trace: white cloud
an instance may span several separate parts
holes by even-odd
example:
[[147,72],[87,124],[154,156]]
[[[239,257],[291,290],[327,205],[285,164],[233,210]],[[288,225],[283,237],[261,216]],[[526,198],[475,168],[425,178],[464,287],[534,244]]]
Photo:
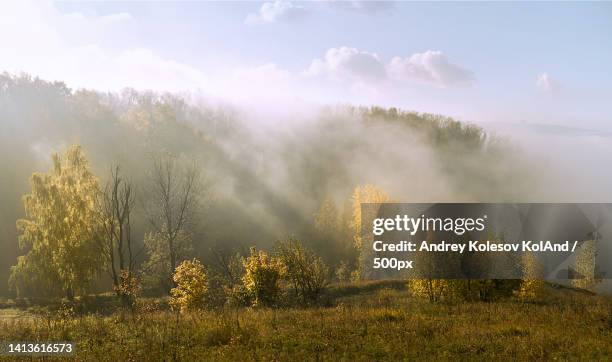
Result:
[[280,21],[287,21],[295,19],[305,15],[306,10],[303,6],[294,4],[290,1],[282,0],[277,0],[273,2],[264,2],[257,13],[250,14],[245,18],[245,23],[249,25],[257,25],[277,22]]
[[[197,88],[207,80],[204,74],[193,67],[161,57],[150,50],[142,48],[135,48],[112,51],[101,47],[95,40],[108,33],[108,29],[118,23],[132,20],[132,16],[127,13],[108,14],[101,16],[86,16],[81,13],[63,14],[56,9],[51,2],[37,2],[21,1],[15,2],[0,3],[0,48],[8,50],[0,56],[0,71],[7,71],[15,73],[26,72],[47,80],[58,80],[66,82],[70,87],[83,87],[104,90],[116,90],[126,87],[161,90],[177,91]],[[80,31],[79,44],[70,41],[67,36],[76,30]]]
[[410,82],[424,83],[444,87],[469,83],[473,81],[473,76],[471,72],[457,65],[450,63],[442,52],[430,50],[422,53],[417,53],[407,58],[393,57],[387,65],[377,54],[348,47],[339,48],[330,48],[322,59],[315,59],[304,73],[309,76],[325,76],[331,79],[373,84],[387,80],[397,81],[401,83]]
[[327,51],[323,59],[314,59],[305,74],[311,76],[318,76],[322,75],[337,80],[347,80],[368,82],[384,80],[386,77],[384,65],[377,54],[359,50],[354,48],[344,47],[332,48]]
[[555,91],[559,89],[560,87],[559,83],[555,80],[547,73],[542,73],[537,76],[536,83],[536,87],[541,90],[546,92]]
[[391,79],[403,81],[414,81],[432,84],[443,87],[462,84],[467,84],[473,81],[473,76],[471,72],[463,68],[448,61],[447,57],[440,51],[428,50],[422,53],[416,53],[407,58],[395,57],[391,60],[387,67],[388,73]]
[[[18,3],[0,3],[0,49],[9,49],[0,56],[0,72],[7,71],[15,74],[25,72],[44,79],[63,81],[71,88],[87,88],[105,91],[117,91],[126,87],[176,92],[198,91],[211,97],[223,98],[234,101],[252,100],[304,94],[305,88],[298,83],[294,75],[272,63],[256,66],[245,65],[203,70],[175,59],[162,56],[152,49],[141,47],[128,47],[121,49],[111,49],[103,46],[104,40],[114,36],[108,33],[119,22],[132,21],[132,16],[126,13],[111,14],[102,16],[86,16],[81,13],[62,14],[51,3],[22,1]],[[76,28],[81,32],[78,37],[71,36]]]
[[330,48],[322,57],[313,60],[304,72],[288,71],[273,63],[261,65],[245,64],[237,60],[237,64],[204,69],[187,64],[179,59],[161,55],[156,49],[135,45],[124,46],[112,40],[120,36],[121,32],[136,25],[130,14],[123,13],[92,16],[79,13],[63,14],[56,9],[51,2],[34,2],[22,1],[17,3],[0,3],[0,49],[7,49],[0,58],[0,71],[18,73],[23,71],[47,80],[64,81],[71,88],[89,88],[104,91],[116,91],[126,87],[178,92],[187,91],[196,91],[211,98],[256,104],[261,100],[273,100],[272,105],[281,101],[301,100],[325,103],[344,102],[371,103],[388,103],[393,99],[406,99],[400,94],[409,94],[410,86],[389,76],[387,61],[375,53],[348,47]]

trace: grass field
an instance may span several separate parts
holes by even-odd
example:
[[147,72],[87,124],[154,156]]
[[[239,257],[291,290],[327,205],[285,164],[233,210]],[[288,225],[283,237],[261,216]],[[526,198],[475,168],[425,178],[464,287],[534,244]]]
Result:
[[70,316],[66,311],[48,313],[6,305],[0,314],[0,340],[57,341],[77,341],[76,360],[255,360],[341,360],[460,359],[509,359],[532,360],[553,359],[612,360],[612,299],[558,288],[548,303],[527,304],[511,301],[488,303],[477,302],[433,303],[411,297],[401,283],[371,283],[334,287],[328,292],[328,306],[315,308],[267,309],[237,308],[178,315],[165,310],[163,302],[149,300],[149,311],[133,314],[126,312],[99,313]]

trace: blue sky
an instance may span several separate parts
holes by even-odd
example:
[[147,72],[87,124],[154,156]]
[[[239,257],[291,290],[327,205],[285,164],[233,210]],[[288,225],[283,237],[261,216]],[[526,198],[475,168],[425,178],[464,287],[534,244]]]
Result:
[[0,5],[0,41],[5,44],[0,62],[0,70],[25,71],[44,78],[64,80],[71,86],[116,90],[126,86],[176,91],[189,90],[235,102],[295,102],[377,104],[445,114],[479,122],[528,122],[563,125],[568,127],[610,129],[612,94],[612,3],[546,2],[533,3],[433,2],[364,3],[356,2],[192,2],[182,3],[10,2]]

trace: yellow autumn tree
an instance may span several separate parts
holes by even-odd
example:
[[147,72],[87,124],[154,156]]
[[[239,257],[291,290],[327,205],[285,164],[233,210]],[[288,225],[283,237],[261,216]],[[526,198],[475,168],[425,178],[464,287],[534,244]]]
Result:
[[353,232],[353,242],[359,256],[359,260],[357,264],[357,269],[353,272],[352,279],[356,280],[361,278],[361,267],[363,256],[363,242],[361,232],[362,212],[361,203],[384,203],[391,202],[391,199],[387,193],[375,186],[370,184],[356,187],[352,196],[352,206],[353,212],[351,224],[351,228]]
[[339,223],[338,212],[334,202],[331,198],[326,198],[321,205],[318,211],[315,215],[314,219],[315,223],[315,229],[325,236],[334,237],[338,232],[339,227],[340,227]]
[[43,295],[56,295],[62,293],[71,300],[77,294],[84,293],[91,281],[99,272],[103,266],[104,259],[97,240],[101,226],[96,204],[99,191],[98,181],[90,171],[87,160],[80,146],[74,144],[63,155],[53,154],[53,169],[47,174],[37,173],[32,176],[31,181],[32,191],[23,198],[27,218],[16,221],[20,234],[19,241],[21,250],[28,251],[25,255],[19,257],[16,265],[12,267],[11,282],[19,294],[34,290]]
[[349,223],[345,221],[339,212],[333,199],[328,196],[322,203],[319,209],[314,215],[314,219],[315,239],[310,242],[315,250],[324,251],[326,261],[339,261],[345,268],[350,273],[349,269],[351,264],[353,264],[356,257],[352,237],[352,233],[349,229]]
[[596,276],[596,272],[595,267],[596,263],[597,249],[596,240],[589,240],[584,241],[576,253],[576,257],[574,265],[574,269],[577,275],[570,281],[573,287],[594,291],[597,284],[598,284],[599,280]]
[[242,279],[244,287],[251,299],[254,306],[273,306],[278,302],[280,294],[280,282],[285,273],[285,268],[283,262],[279,258],[271,257],[263,250],[257,250],[254,246],[250,250],[250,256],[243,260],[245,273]]
[[542,279],[543,275],[542,267],[535,255],[531,252],[527,252],[522,255],[521,265],[522,265],[523,276],[520,287],[515,293],[517,298],[522,301],[529,302],[538,301],[545,297],[546,293],[546,286],[544,280]]
[[196,259],[183,261],[176,269],[173,278],[176,287],[172,288],[170,292],[171,296],[170,303],[171,307],[175,310],[183,312],[201,308],[204,304],[204,299],[208,291],[208,280],[203,265]]
[[[415,254],[415,263],[417,266],[414,271],[419,278],[409,280],[408,284],[411,294],[417,297],[427,298],[430,302],[437,302],[444,298],[449,298],[454,296],[461,281],[457,280],[442,279],[440,278],[453,270],[458,261],[449,254],[423,251]],[[426,240],[428,244],[434,243],[438,240],[434,231],[428,231]]]
[[415,279],[409,280],[408,286],[411,293],[414,296],[426,298],[431,302],[435,302],[439,301],[450,291],[449,284],[447,280],[426,278],[427,279]]

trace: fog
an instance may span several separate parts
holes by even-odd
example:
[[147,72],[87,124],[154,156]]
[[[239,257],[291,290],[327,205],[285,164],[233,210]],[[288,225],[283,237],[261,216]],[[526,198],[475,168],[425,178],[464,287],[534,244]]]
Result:
[[538,182],[545,187],[530,195],[527,201],[532,202],[595,202],[608,203],[612,201],[612,170],[609,166],[612,160],[612,133],[593,129],[568,127],[546,124],[523,122],[517,123],[504,123],[482,124],[490,133],[503,135],[505,139],[516,147],[520,156],[538,174],[533,176],[537,178]]
[[612,156],[612,139],[609,135],[577,131],[555,132],[551,129],[491,124],[484,129],[476,125],[457,122],[442,116],[355,105],[322,105],[297,102],[261,105],[226,101],[213,101],[197,94],[179,94],[144,92],[127,89],[118,93],[105,93],[67,88],[63,83],[49,82],[25,76],[2,74],[0,78],[0,278],[0,294],[7,294],[9,270],[19,254],[15,221],[25,216],[21,197],[29,191],[29,178],[33,172],[48,172],[52,155],[77,142],[83,146],[94,173],[104,183],[112,164],[119,164],[136,185],[138,205],[134,222],[134,239],[140,244],[149,227],[144,217],[151,164],[154,154],[169,152],[197,162],[206,180],[208,195],[199,209],[193,232],[195,254],[206,261],[212,249],[240,251],[253,244],[268,248],[278,239],[293,236],[314,248],[333,266],[345,257],[340,249],[353,242],[349,237],[331,242],[321,239],[314,228],[314,216],[325,199],[333,199],[340,217],[347,214],[352,191],[359,185],[374,184],[399,202],[610,202],[612,198],[610,163]]

